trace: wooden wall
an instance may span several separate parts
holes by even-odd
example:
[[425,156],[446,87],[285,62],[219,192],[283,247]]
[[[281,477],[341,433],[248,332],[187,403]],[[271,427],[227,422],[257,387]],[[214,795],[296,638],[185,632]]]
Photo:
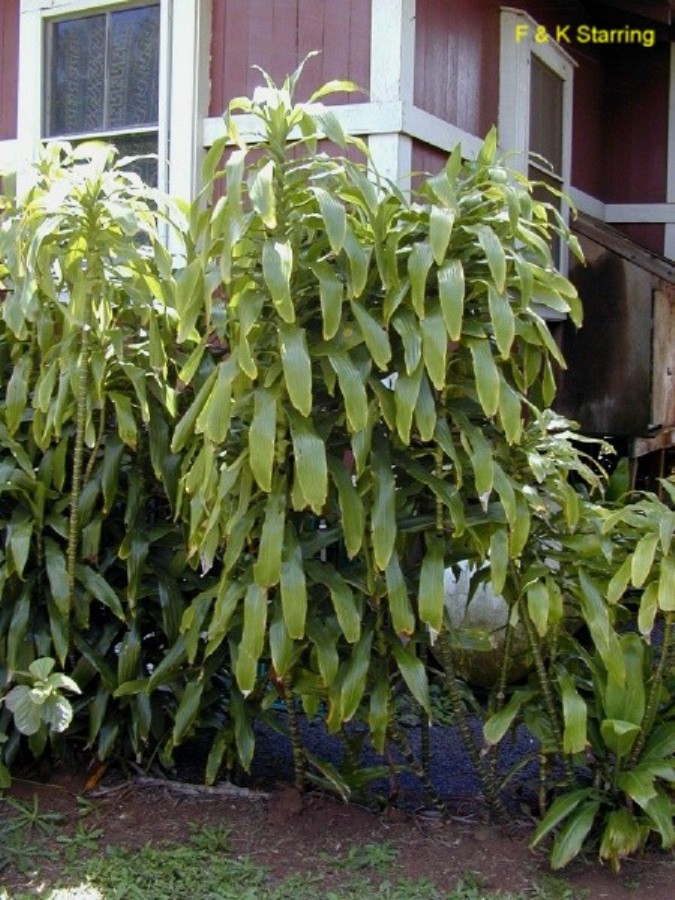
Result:
[[416,39],[416,55],[414,101],[419,107],[465,130],[482,137],[497,120],[499,92],[499,4],[491,0],[417,0]]
[[[262,75],[250,66],[260,65],[277,83],[294,70],[302,59],[312,50],[322,50],[321,55],[308,62],[298,90],[297,99],[303,99],[323,83],[336,78],[353,80],[367,93],[370,79],[370,0],[213,0],[213,32],[211,52],[211,92],[210,115],[221,115],[231,98],[238,96],[250,96],[254,88],[263,83]],[[328,102],[335,103],[367,100],[367,95],[335,94]]]
[[17,137],[17,103],[20,0],[0,0],[0,140],[13,139]]

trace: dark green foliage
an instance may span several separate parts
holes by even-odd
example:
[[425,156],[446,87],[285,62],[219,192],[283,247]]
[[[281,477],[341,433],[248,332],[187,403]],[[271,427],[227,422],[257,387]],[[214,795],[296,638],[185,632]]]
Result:
[[[535,835],[536,841],[562,823],[552,861],[561,866],[577,853],[603,813],[602,855],[616,864],[656,830],[665,847],[673,843],[670,801],[661,784],[673,779],[669,710],[672,685],[670,635],[673,600],[672,510],[650,497],[616,511],[601,502],[603,476],[568,423],[549,410],[555,391],[552,363],[565,364],[541,314],[542,305],[582,320],[576,289],[553,268],[549,246],[555,233],[579,249],[552,207],[533,199],[529,182],[500,165],[493,131],[475,161],[464,161],[460,147],[412,200],[368,171],[363,144],[344,135],[332,114],[317,104],[292,105],[297,74],[254,101],[236,101],[205,163],[203,196],[185,214],[125,170],[104,147],[49,146],[27,199],[5,210],[0,236],[0,274],[7,289],[0,325],[0,674],[3,682],[41,657],[52,656],[83,692],[69,736],[105,757],[115,750],[145,758],[158,749],[167,762],[176,746],[206,727],[214,737],[205,775],[212,783],[224,765],[250,767],[255,745],[253,722],[281,700],[288,711],[298,787],[311,781],[348,795],[371,780],[353,759],[342,773],[303,750],[298,718],[323,710],[332,733],[356,718],[366,722],[376,750],[401,737],[397,709],[416,707],[424,724],[432,713],[430,677],[443,689],[493,811],[504,817],[492,748],[521,720],[540,741],[542,757],[563,760],[567,783]],[[444,570],[465,559],[509,608],[500,679],[488,696],[475,696],[459,677],[462,654],[489,644],[491,635],[452,628],[445,611]],[[511,649],[520,626],[534,667],[528,686],[508,687]],[[363,164],[318,152],[321,137],[364,151]],[[21,737],[3,708],[4,760],[13,760]],[[231,113],[250,113],[263,139],[242,140]],[[656,665],[646,644],[657,620],[665,620],[663,649]],[[474,742],[467,711],[484,716],[484,745]],[[617,699],[629,683],[643,686],[628,710]],[[42,728],[29,741],[34,754],[44,752],[48,734]],[[565,636],[570,621],[586,625],[587,641]],[[408,761],[434,794],[423,763]],[[577,778],[587,749],[597,762]],[[623,633],[632,620],[642,636]]]

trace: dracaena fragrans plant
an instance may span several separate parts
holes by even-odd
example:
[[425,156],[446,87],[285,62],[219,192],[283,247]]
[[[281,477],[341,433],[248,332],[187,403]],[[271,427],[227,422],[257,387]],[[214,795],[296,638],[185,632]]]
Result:
[[[436,645],[453,686],[453,636],[444,621],[443,572],[452,559],[490,557],[492,586],[501,592],[524,553],[530,531],[559,519],[573,529],[578,520],[566,469],[584,467],[570,448],[570,466],[546,467],[545,456],[564,430],[537,412],[555,392],[550,357],[563,361],[539,310],[542,304],[581,318],[576,290],[552,266],[549,244],[553,231],[564,229],[531,194],[529,185],[499,165],[493,131],[474,162],[465,162],[458,147],[441,173],[426,182],[414,201],[369,171],[361,142],[345,136],[333,114],[316,104],[321,95],[350,85],[329,85],[303,105],[292,103],[297,73],[278,88],[272,83],[252,101],[235,100],[225,121],[227,135],[212,147],[204,167],[207,194],[215,182],[222,192],[212,209],[195,208],[176,295],[185,364],[180,373],[186,407],[173,433],[172,450],[183,457],[179,501],[189,528],[189,555],[207,571],[218,567],[219,585],[195,601],[182,623],[194,657],[205,662],[226,643],[231,653],[235,715],[253,707],[270,682],[288,702],[293,727],[295,695],[311,713],[325,700],[330,730],[362,714],[379,749],[394,730],[392,684],[399,682],[429,711],[426,646]],[[239,135],[234,113],[249,113],[260,137]],[[235,728],[246,760],[252,751],[250,728]],[[183,727],[197,712],[192,694],[179,712]],[[321,152],[322,136],[350,153],[340,157]],[[225,744],[216,741],[211,773]],[[557,505],[543,500],[548,489],[556,493]],[[468,725],[463,733],[478,762]],[[462,704],[456,690],[453,705],[461,718]]]
[[[0,323],[0,526],[4,535],[0,565],[0,671],[28,670],[36,658],[51,654],[71,672],[91,702],[82,705],[90,715],[83,740],[105,757],[124,738],[140,754],[161,715],[161,703],[144,696],[114,700],[118,685],[145,674],[148,661],[156,663],[175,638],[190,588],[181,555],[184,539],[181,528],[170,523],[175,480],[168,445],[173,393],[168,380],[174,322],[171,259],[159,237],[169,203],[148,187],[107,146],[54,144],[45,148],[26,197],[5,208],[0,234],[4,294]],[[8,759],[17,752],[18,736],[14,731],[5,749]],[[7,712],[2,710],[0,727],[10,727]],[[30,738],[32,748],[39,753],[38,733]]]

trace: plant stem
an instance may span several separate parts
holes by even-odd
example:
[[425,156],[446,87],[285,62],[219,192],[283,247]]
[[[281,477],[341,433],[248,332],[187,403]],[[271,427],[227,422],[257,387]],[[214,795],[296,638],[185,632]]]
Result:
[[289,731],[291,739],[294,767],[294,784],[299,793],[304,793],[306,786],[306,759],[302,743],[297,712],[292,687],[291,677],[287,675],[283,679],[284,702],[287,710],[289,723]]
[[669,611],[665,616],[663,636],[659,661],[653,675],[641,728],[636,742],[630,756],[628,765],[631,769],[636,765],[643,751],[647,739],[654,725],[657,716],[662,685],[665,671],[671,651],[673,614]]
[[80,518],[79,511],[79,502],[83,479],[84,457],[84,441],[86,425],[87,401],[87,394],[89,382],[89,358],[90,328],[89,323],[85,322],[82,332],[80,353],[78,361],[78,377],[76,405],[76,424],[72,480],[70,500],[70,516],[69,520],[67,554],[69,605],[72,610],[75,604],[75,572],[77,557]]
[[560,755],[565,773],[566,782],[570,786],[574,781],[574,774],[571,762],[568,755],[564,752],[563,733],[553,695],[550,678],[545,664],[539,640],[522,597],[519,602],[521,607],[521,617],[523,621],[528,643],[534,659],[536,671],[546,710],[548,714],[558,754]]
[[454,719],[468,755],[473,765],[476,774],[480,781],[488,805],[497,821],[506,823],[509,817],[500,797],[494,772],[488,762],[482,758],[474,740],[471,730],[466,710],[458,688],[457,679],[452,658],[452,650],[447,629],[443,628],[438,637],[438,641],[442,665],[445,673],[445,682]]
[[447,810],[444,802],[430,779],[426,770],[417,760],[406,737],[396,724],[392,723],[389,727],[389,734],[394,744],[398,747],[404,758],[409,768],[420,781],[434,807],[442,818],[445,819],[447,815]]

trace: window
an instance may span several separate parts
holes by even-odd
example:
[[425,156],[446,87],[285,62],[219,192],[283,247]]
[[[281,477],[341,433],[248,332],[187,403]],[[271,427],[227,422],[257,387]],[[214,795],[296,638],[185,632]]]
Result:
[[[574,62],[566,51],[551,38],[545,42],[536,40],[538,25],[525,12],[505,8],[501,18],[500,101],[499,118],[500,142],[505,151],[516,151],[510,163],[536,182],[542,182],[558,191],[569,192],[571,167],[572,90]],[[535,188],[535,196],[556,206],[565,219],[568,214],[567,206],[545,188]],[[554,262],[564,272],[567,268],[567,253],[558,240],[553,245]]]
[[[43,137],[63,137],[76,141],[90,137],[100,137],[116,145],[121,156],[158,154],[160,38],[160,12],[159,3],[51,22],[46,45],[46,96]],[[142,159],[135,165],[140,175],[151,184],[157,184],[158,170],[156,159]]]
[[[203,121],[208,109],[209,59],[211,0],[21,0],[19,72],[18,156],[28,161],[34,159],[41,141],[60,137],[74,142],[99,137],[115,143],[122,155],[157,154],[157,160],[141,162],[144,177],[180,199],[194,198],[203,150]],[[18,172],[19,192],[28,185],[31,177],[28,166]]]

